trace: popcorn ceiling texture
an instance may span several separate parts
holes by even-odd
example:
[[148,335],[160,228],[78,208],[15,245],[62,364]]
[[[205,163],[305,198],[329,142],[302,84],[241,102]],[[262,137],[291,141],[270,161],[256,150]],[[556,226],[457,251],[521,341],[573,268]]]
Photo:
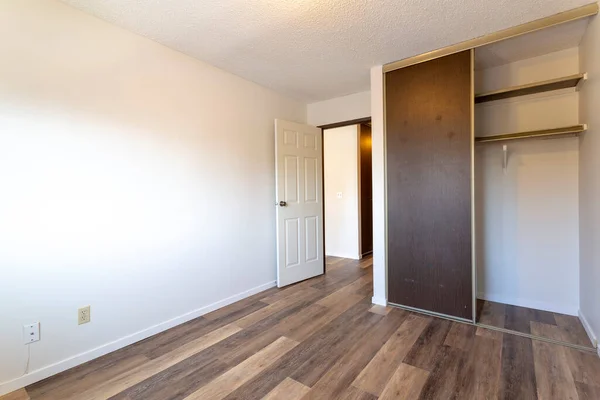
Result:
[[369,68],[415,55],[590,3],[590,0],[169,0],[62,0],[74,7],[242,77],[290,96],[309,102],[323,100],[369,89]]

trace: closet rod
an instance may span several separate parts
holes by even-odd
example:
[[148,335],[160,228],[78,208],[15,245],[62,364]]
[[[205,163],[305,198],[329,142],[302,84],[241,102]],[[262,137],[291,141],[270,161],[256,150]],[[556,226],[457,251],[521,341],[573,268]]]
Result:
[[475,103],[480,103],[515,97],[563,89],[574,87],[577,87],[580,82],[587,79],[587,73],[582,73],[565,77],[549,80],[523,85],[508,88],[490,92],[478,94],[475,95]]
[[575,136],[587,130],[587,124],[582,124],[578,125],[551,129],[505,134],[482,137],[475,137],[475,142],[480,143],[525,139],[534,138],[546,138],[568,136]]

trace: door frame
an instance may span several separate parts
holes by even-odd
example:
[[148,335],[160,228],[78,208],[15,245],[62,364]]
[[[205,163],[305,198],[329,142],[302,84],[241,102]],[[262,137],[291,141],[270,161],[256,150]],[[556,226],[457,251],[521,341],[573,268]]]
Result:
[[[372,116],[360,118],[322,125],[316,126],[322,130],[322,154],[323,164],[322,173],[323,215],[323,234],[324,232],[323,243],[324,267],[324,274],[328,273],[327,272],[327,266],[325,250],[326,244],[326,238],[325,231],[326,229],[325,212],[325,157],[324,153],[325,143],[324,137],[326,129],[331,129],[348,126],[355,125],[359,125],[365,123],[372,123]],[[359,228],[359,249],[361,248],[360,245],[361,233]],[[360,215],[360,200],[359,201],[359,217]],[[360,217],[359,219],[359,226],[360,224]],[[359,170],[359,176],[360,174],[360,168]],[[360,192],[358,197],[360,198]],[[360,182],[360,176],[359,179]]]

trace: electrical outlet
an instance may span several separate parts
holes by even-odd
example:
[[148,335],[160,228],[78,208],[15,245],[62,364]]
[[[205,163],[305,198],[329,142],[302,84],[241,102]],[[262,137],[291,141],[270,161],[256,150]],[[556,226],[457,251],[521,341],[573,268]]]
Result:
[[87,307],[83,307],[78,310],[78,323],[79,325],[88,323],[91,321],[90,306],[85,306]]
[[40,326],[39,322],[34,322],[36,323],[28,324],[23,326],[23,341],[26,345],[40,340]]
[[339,199],[343,198],[343,192],[337,192],[337,198]]

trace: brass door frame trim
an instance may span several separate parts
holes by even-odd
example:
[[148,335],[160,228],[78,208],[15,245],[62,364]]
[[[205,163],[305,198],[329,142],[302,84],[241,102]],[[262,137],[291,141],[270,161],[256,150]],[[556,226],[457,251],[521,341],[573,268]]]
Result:
[[480,323],[476,323],[475,326],[494,331],[500,332],[504,334],[509,334],[526,338],[539,341],[546,342],[552,344],[568,347],[575,349],[593,354],[597,354],[597,349],[592,347],[584,346],[571,343],[565,341],[557,340],[541,336],[530,334],[508,329]]
[[387,76],[385,72],[382,72],[382,89],[383,119],[382,123],[383,137],[383,168],[384,190],[384,231],[385,241],[384,245],[385,249],[384,259],[385,269],[385,297],[387,302],[389,296],[388,289],[389,285],[388,280],[388,267],[388,247],[389,243],[388,236],[389,229],[388,225],[388,187],[387,164],[387,96],[386,92],[387,82]]
[[394,307],[405,310],[425,315],[443,319],[461,323],[474,326],[475,324],[473,320],[462,318],[440,313],[430,311],[418,308],[408,306],[395,303],[388,302],[388,305]]
[[592,3],[587,5],[550,16],[482,36],[422,54],[383,65],[383,71],[384,73],[409,66],[467,50],[472,49],[497,42],[537,31],[546,28],[564,23],[573,21],[598,14],[599,10],[599,3]]
[[474,49],[470,49],[471,67],[471,105],[471,122],[470,120],[471,128],[470,136],[471,140],[471,147],[470,151],[471,159],[471,241],[472,283],[472,320],[474,324],[477,323],[477,280],[478,282],[477,273],[476,218],[475,179],[475,53]]

